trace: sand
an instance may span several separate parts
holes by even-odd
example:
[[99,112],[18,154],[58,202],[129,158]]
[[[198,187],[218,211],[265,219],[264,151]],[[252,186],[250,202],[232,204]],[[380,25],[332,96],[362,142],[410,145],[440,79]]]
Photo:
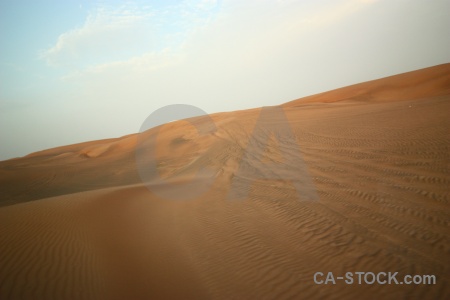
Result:
[[[0,299],[414,299],[450,299],[450,117],[450,63],[364,83],[292,101],[278,107],[213,114],[216,130],[211,129],[205,117],[194,118],[192,122],[176,121],[140,134],[49,149],[20,158],[0,162]],[[326,285],[314,284],[314,274],[332,272],[337,276],[358,272],[399,272],[400,282],[404,275],[436,275],[435,285],[346,284],[342,281]],[[147,158],[153,148],[155,161]],[[192,123],[205,132],[200,136]],[[143,183],[140,174],[149,170]],[[135,155],[139,148],[147,156]]]

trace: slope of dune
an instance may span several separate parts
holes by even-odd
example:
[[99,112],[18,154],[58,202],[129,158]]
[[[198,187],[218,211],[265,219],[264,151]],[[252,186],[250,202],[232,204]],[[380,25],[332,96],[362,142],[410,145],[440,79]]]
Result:
[[334,102],[355,100],[359,102],[364,101],[372,102],[389,101],[410,101],[415,99],[426,98],[450,94],[450,81],[449,64],[444,64],[429,68],[423,69],[389,77],[362,83],[306,97],[283,104],[288,107],[306,103],[323,102],[329,103]]
[[[140,134],[55,148],[0,163],[0,299],[450,299],[450,293],[450,117],[450,63],[351,86],[289,102],[281,106],[212,115],[213,127],[206,116],[168,123]],[[346,272],[398,272],[397,280],[402,281],[404,275],[436,275],[436,284],[358,284],[356,275],[352,285],[339,280],[334,284],[315,284],[315,272],[344,276]]]

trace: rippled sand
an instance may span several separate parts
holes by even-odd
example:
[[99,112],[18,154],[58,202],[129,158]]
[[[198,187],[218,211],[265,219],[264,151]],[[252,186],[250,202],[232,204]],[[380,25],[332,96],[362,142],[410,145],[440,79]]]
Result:
[[[289,102],[278,107],[212,114],[216,129],[203,117],[173,122],[140,134],[61,147],[34,153],[22,158],[0,162],[0,299],[413,299],[450,299],[450,63],[352,86]],[[359,271],[370,272],[397,272],[401,275],[429,274],[437,277],[436,285],[347,285],[342,281],[332,285],[316,285],[312,279],[316,272],[332,272],[337,276]],[[151,172],[150,152],[153,148],[158,171]],[[140,168],[136,167],[136,145],[143,151],[137,155]],[[144,171],[147,175],[145,185],[138,174]],[[195,197],[187,200],[174,199],[191,195]],[[209,171],[199,176],[201,168]]]

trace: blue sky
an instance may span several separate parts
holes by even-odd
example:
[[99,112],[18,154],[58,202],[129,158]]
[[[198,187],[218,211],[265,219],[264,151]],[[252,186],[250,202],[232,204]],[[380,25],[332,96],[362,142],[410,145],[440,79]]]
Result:
[[280,104],[304,96],[351,84],[444,63],[450,62],[450,1],[394,0],[322,0],[308,1],[280,0],[114,1],[48,1],[0,0],[0,160],[25,155],[35,151],[66,144],[136,133],[147,116],[164,105],[179,103],[195,105],[209,113]]

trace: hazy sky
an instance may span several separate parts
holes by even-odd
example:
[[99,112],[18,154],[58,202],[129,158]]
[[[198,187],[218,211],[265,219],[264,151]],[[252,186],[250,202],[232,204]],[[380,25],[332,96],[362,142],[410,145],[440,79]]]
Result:
[[280,104],[297,98],[347,85],[439,64],[450,62],[450,0],[294,0],[112,1],[82,1],[0,0],[0,160],[20,156],[39,150],[66,144],[136,133],[147,116],[164,105],[179,103],[195,105],[209,113]]

